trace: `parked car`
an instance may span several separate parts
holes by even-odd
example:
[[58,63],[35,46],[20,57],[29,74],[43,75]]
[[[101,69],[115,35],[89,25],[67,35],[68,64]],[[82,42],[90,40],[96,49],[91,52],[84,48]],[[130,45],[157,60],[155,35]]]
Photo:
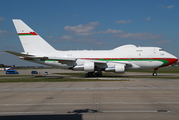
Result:
[[48,72],[45,72],[44,75],[48,75]]
[[36,71],[31,71],[31,74],[38,74],[38,72]]
[[20,74],[15,70],[6,70],[6,74]]

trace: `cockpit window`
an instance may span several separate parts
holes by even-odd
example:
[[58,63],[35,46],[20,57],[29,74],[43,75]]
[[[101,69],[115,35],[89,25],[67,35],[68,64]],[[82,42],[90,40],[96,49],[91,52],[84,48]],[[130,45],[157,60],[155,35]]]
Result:
[[159,51],[165,51],[163,49],[159,49]]

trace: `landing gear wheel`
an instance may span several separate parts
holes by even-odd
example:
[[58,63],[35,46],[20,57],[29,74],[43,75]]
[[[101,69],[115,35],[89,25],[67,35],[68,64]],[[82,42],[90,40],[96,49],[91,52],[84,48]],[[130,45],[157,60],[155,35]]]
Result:
[[102,75],[102,73],[95,73],[94,76],[97,77],[101,77]]
[[93,77],[93,73],[95,72],[89,72],[85,74],[85,77]]
[[92,77],[93,77],[93,73],[90,73],[89,76]]
[[85,77],[89,77],[89,74],[87,73],[86,72]]
[[157,76],[157,73],[153,73],[153,76]]
[[93,76],[97,77],[101,77],[102,76],[102,72],[100,71],[97,72],[93,74],[95,75]]
[[94,77],[98,77],[99,76],[97,72],[96,74],[95,72]]
[[158,68],[155,68],[153,74],[153,76],[157,76],[157,72]]

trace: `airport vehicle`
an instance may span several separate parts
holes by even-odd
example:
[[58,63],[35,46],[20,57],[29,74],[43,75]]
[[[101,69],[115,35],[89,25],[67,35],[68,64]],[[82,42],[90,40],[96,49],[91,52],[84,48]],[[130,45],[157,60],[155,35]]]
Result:
[[20,59],[26,60],[32,62],[38,63],[46,65],[58,67],[64,69],[69,69],[81,71],[86,71],[86,77],[91,76],[102,76],[102,71],[108,72],[123,73],[127,70],[142,69],[154,69],[153,76],[156,76],[158,68],[167,66],[172,64],[178,61],[178,58],[171,54],[158,47],[137,47],[134,45],[124,45],[111,50],[92,50],[64,51],[56,50],[50,45],[34,31],[21,20],[19,19],[12,19],[24,50],[24,52],[19,53],[11,51],[4,51],[20,57]]
[[31,74],[38,74],[38,72],[36,71],[31,71]]
[[15,70],[6,70],[6,74],[20,74]]

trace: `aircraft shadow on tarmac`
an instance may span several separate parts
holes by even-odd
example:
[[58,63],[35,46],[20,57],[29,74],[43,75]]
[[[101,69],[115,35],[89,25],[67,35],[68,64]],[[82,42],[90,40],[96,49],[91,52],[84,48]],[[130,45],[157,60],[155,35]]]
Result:
[[98,110],[86,109],[78,109],[80,110],[75,110],[71,112],[70,111],[67,113],[73,113],[77,114],[84,113],[97,113],[102,112]]
[[5,116],[0,116],[0,120],[82,120],[82,114],[62,114],[60,115],[19,115]]
[[98,110],[86,109],[78,109],[76,110],[71,111],[73,112],[69,111],[68,113],[70,114],[64,114],[48,115],[14,115],[4,116],[0,116],[0,120],[83,120],[82,117],[83,113],[100,113],[102,112]]

